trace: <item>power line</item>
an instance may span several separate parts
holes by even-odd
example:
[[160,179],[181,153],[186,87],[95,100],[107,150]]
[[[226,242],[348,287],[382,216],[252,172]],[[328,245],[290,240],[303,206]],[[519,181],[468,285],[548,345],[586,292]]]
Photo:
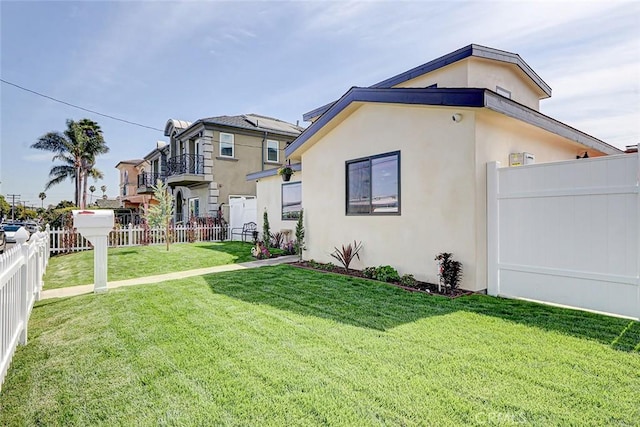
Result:
[[31,93],[48,99],[65,105],[111,119],[133,125],[157,131],[163,132],[163,129],[161,129],[150,126],[145,125],[102,113],[73,104],[52,97],[27,88],[21,86],[3,79],[0,79],[1,82]]

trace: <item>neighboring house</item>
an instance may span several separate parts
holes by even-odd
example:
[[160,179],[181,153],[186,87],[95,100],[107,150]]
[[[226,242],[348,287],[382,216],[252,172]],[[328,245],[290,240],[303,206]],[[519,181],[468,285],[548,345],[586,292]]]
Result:
[[175,220],[184,222],[193,217],[216,217],[223,203],[229,205],[229,198],[236,196],[256,196],[256,184],[252,181],[246,181],[246,175],[250,172],[274,167],[284,163],[284,148],[300,134],[303,129],[296,125],[273,118],[252,114],[236,116],[223,116],[200,119],[192,123],[169,119],[165,127],[165,136],[170,138],[166,155],[166,169],[160,162],[155,170],[162,171],[167,183],[172,189],[175,200]]
[[126,205],[132,203],[131,198],[137,194],[137,187],[138,165],[145,161],[142,159],[134,159],[130,160],[124,160],[119,162],[115,167],[119,170],[120,176],[118,199],[120,200],[123,207],[131,207]]
[[[486,166],[489,161],[499,161],[505,166],[509,165],[510,155],[518,153],[531,161],[544,162],[572,159],[587,153],[590,157],[622,153],[617,148],[539,112],[539,100],[551,97],[551,88],[516,54],[477,45],[471,45],[365,88],[352,87],[340,99],[303,115],[313,123],[284,150],[287,160],[294,164],[301,163],[302,170],[293,177],[303,180],[300,189],[306,232],[305,258],[324,262],[335,261],[329,255],[335,247],[354,241],[362,241],[361,261],[354,262],[354,268],[391,264],[402,274],[413,274],[418,280],[437,281],[437,266],[433,258],[440,252],[451,252],[464,266],[463,288],[479,291],[487,288]],[[249,174],[247,181],[258,181],[258,212],[269,211],[272,229],[295,228],[295,222],[282,219],[291,194],[273,169]],[[527,224],[522,224],[522,234],[512,237],[527,245]]]
[[126,160],[119,162],[116,166],[120,173],[119,194],[117,198],[119,202],[118,208],[122,208],[116,214],[118,220],[123,223],[138,223],[145,209],[151,204],[156,203],[151,186],[156,184],[154,183],[149,185],[145,179],[147,176],[147,171],[151,170],[152,164],[146,157],[154,155],[158,148],[143,159]]

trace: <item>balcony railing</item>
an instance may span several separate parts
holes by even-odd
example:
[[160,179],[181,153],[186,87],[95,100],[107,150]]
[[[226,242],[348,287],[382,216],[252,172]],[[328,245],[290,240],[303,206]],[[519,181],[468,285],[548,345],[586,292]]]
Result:
[[204,175],[204,155],[184,154],[176,157],[169,158],[167,164],[167,172],[168,176],[185,174]]
[[142,188],[144,187],[148,188],[156,185],[157,179],[160,178],[160,174],[156,173],[146,172],[148,173],[143,173],[139,174],[137,178],[138,182],[138,188]]

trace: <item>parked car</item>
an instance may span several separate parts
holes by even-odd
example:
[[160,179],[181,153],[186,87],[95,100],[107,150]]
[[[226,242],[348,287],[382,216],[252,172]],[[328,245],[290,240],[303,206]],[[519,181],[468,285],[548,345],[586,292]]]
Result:
[[40,227],[39,226],[36,221],[26,221],[25,224],[25,228],[32,234],[38,232]]
[[0,229],[0,254],[2,254],[6,249],[6,240],[5,233],[3,229]]
[[[21,228],[24,228],[24,224],[20,223],[14,223],[12,224],[8,224],[4,225],[4,231],[6,242],[11,243],[16,243],[15,235],[17,231]],[[27,229],[27,233],[29,233],[28,231]]]

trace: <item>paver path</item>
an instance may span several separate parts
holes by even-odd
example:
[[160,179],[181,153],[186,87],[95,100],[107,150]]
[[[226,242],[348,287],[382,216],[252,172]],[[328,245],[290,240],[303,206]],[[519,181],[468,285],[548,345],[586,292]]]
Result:
[[[118,288],[119,287],[158,283],[171,280],[214,273],[246,269],[259,267],[267,265],[275,265],[297,261],[297,255],[291,255],[263,260],[259,260],[236,264],[230,264],[191,270],[144,277],[124,280],[108,282],[108,289]],[[40,299],[58,298],[75,296],[94,292],[93,291],[94,284],[90,284],[42,291]]]

